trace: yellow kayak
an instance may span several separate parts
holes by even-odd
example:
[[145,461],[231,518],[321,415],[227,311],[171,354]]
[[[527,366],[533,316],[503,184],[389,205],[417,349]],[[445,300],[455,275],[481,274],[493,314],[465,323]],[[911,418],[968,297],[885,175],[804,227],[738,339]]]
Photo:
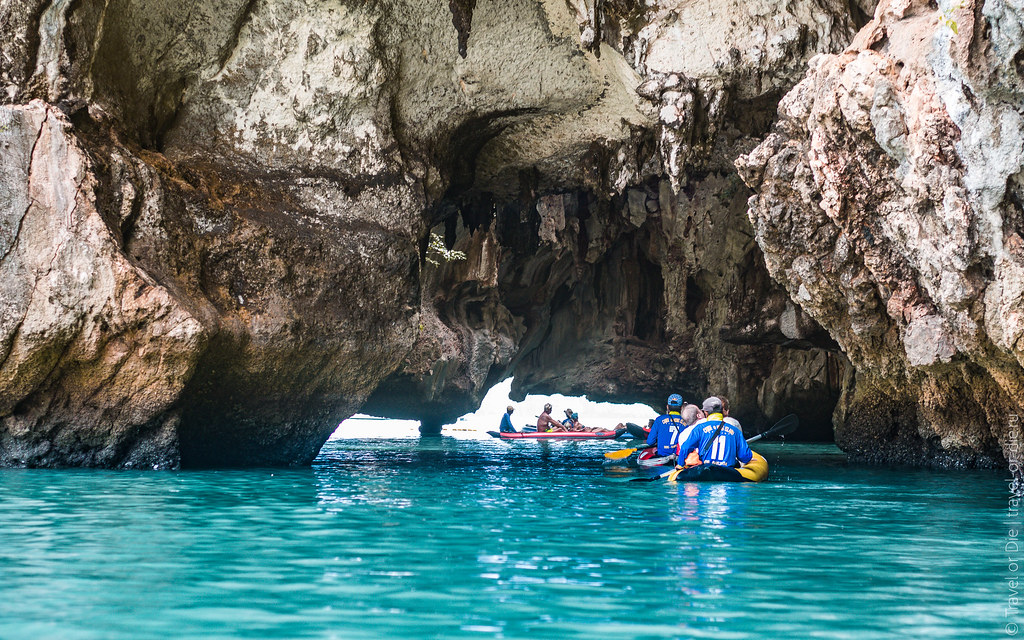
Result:
[[767,478],[769,470],[768,464],[765,458],[756,452],[752,452],[753,456],[749,462],[737,468],[727,467],[710,464],[703,464],[696,466],[677,470],[668,476],[668,480],[680,481],[759,482]]

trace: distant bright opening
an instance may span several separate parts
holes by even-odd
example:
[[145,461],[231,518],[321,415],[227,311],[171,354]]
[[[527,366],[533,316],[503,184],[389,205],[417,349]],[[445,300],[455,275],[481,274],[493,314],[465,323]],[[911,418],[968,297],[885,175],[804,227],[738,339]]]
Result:
[[[503,415],[510,404],[516,407],[511,420],[518,431],[528,424],[534,427],[545,403],[553,404],[553,417],[560,419],[568,407],[578,414],[580,422],[588,428],[613,428],[620,423],[631,422],[645,426],[649,420],[658,416],[652,408],[644,404],[621,404],[589,401],[586,396],[542,395],[529,395],[521,402],[510,401],[512,378],[508,378],[491,388],[485,396],[478,411],[461,416],[455,423],[442,426],[442,435],[466,439],[491,439],[486,431],[497,431]],[[402,438],[419,438],[419,420],[398,420],[357,414],[341,423],[330,439]]]

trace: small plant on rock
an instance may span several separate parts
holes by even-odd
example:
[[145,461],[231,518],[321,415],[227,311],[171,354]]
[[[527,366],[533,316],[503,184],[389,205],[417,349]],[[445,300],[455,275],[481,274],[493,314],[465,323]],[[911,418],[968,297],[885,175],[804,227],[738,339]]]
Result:
[[431,233],[430,239],[425,258],[428,263],[438,266],[443,262],[449,262],[466,260],[467,256],[464,252],[455,250],[448,249],[445,245],[443,238],[438,233]]
[[940,21],[952,31],[953,33],[958,35],[958,23],[953,18],[953,14],[964,7],[964,5],[962,1],[955,5],[951,5],[948,9],[940,10]]

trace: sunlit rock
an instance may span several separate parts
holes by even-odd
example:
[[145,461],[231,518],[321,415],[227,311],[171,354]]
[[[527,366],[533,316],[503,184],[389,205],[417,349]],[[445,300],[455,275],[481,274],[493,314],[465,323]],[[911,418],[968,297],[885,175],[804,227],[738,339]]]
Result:
[[945,4],[904,1],[879,3],[875,16],[844,53],[813,58],[808,75],[779,103],[779,123],[764,143],[737,161],[740,173],[755,193],[748,211],[771,274],[840,345],[856,369],[855,380],[845,389],[837,415],[837,443],[870,460],[969,465],[996,464],[1017,437],[1011,428],[1024,405],[1024,353],[1021,349],[1024,260],[1020,238],[1024,230],[1024,127],[1020,107],[1024,100],[1020,8],[1004,2]]

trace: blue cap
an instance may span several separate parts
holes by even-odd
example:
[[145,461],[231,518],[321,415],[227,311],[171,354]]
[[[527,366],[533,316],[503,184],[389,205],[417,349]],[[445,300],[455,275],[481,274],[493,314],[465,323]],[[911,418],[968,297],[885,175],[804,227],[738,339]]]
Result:
[[668,397],[667,405],[673,407],[681,407],[683,403],[682,397],[678,394],[673,394]]

